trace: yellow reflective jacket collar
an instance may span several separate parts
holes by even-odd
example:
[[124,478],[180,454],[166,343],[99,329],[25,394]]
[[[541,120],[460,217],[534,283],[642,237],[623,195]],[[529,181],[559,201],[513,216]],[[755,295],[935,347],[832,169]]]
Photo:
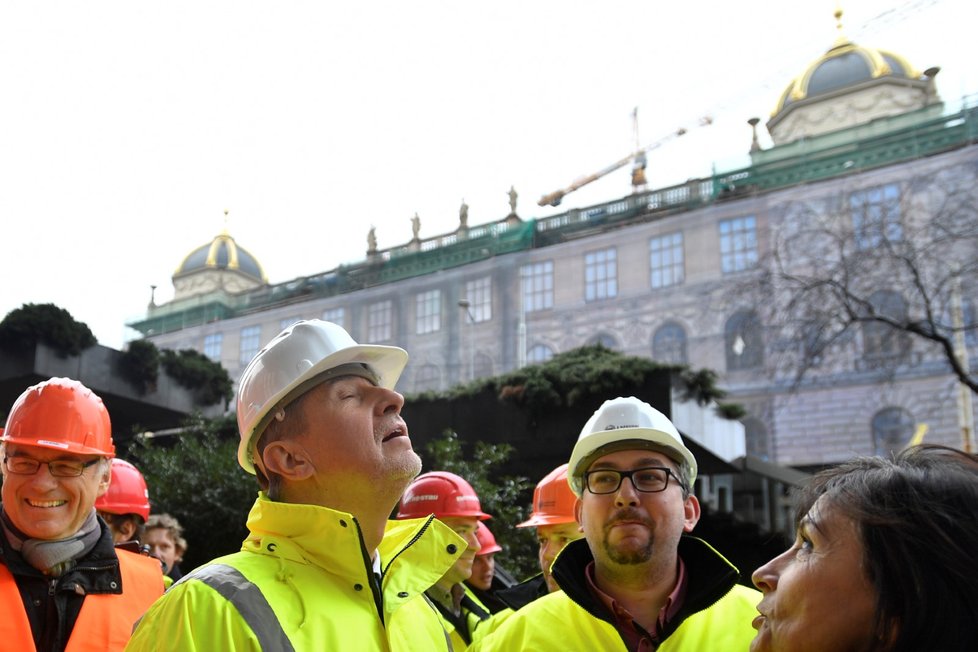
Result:
[[[364,547],[359,524],[352,514],[314,505],[274,502],[261,492],[249,514],[247,524],[250,534],[241,547],[245,551],[318,566],[353,584],[358,583],[375,586],[371,559]],[[410,519],[388,522],[379,550],[383,571],[382,587],[384,611],[390,613],[407,598],[418,594],[418,587],[430,586],[439,580],[466,548],[466,542],[447,526],[430,516],[426,519]],[[411,567],[406,573],[396,570],[403,566]],[[435,536],[421,536],[428,532]]]
[[[673,633],[686,618],[713,605],[731,590],[740,578],[738,569],[706,542],[693,536],[683,535],[680,540],[678,552],[686,566],[688,574],[688,583],[686,597],[678,613],[667,625],[663,634],[665,638]],[[614,625],[614,618],[599,601],[595,599],[588,588],[584,573],[587,566],[594,559],[586,539],[581,539],[567,544],[557,557],[552,566],[553,577],[566,595],[596,618]]]

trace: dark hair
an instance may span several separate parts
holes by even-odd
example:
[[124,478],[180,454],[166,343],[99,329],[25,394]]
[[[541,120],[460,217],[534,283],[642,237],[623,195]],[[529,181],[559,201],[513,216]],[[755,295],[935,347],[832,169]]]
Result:
[[799,522],[821,496],[856,524],[864,550],[864,565],[868,579],[876,591],[876,611],[874,627],[876,649],[894,652],[925,650],[978,650],[978,575],[974,569],[978,545],[978,456],[944,446],[924,445],[907,448],[892,459],[864,456],[818,473],[799,496],[796,515]]
[[117,514],[101,511],[99,511],[99,515],[109,526],[113,533],[119,532],[126,522],[131,522],[134,527],[133,535],[129,540],[142,541],[145,536],[145,524],[142,517],[136,513]]

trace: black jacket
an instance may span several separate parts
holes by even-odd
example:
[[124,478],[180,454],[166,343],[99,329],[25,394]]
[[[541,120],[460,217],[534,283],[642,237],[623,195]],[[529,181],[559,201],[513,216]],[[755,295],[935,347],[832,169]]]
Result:
[[546,595],[549,591],[545,581],[541,573],[511,587],[497,591],[494,595],[497,599],[508,607],[516,611],[538,598]]

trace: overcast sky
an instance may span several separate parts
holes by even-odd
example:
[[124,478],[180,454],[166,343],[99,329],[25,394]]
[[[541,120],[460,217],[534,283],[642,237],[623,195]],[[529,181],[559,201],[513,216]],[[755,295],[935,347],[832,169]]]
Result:
[[[143,317],[153,284],[161,301],[172,297],[171,275],[187,253],[215,237],[227,225],[233,237],[260,260],[273,284],[363,259],[371,224],[381,249],[405,243],[411,236],[411,217],[418,212],[423,238],[455,230],[462,199],[469,205],[469,226],[503,218],[509,211],[507,191],[515,185],[520,216],[530,218],[613,199],[631,192],[628,166],[569,196],[559,209],[537,207],[536,200],[629,154],[635,146],[631,114],[638,107],[640,141],[644,146],[710,115],[715,124],[696,129],[649,155],[649,186],[666,185],[744,163],[750,139],[749,117],[768,118],[786,84],[835,42],[834,0],[658,3],[646,1],[346,2],[238,1],[90,2],[3,2],[0,7],[0,317],[24,303],[56,303],[90,326],[101,343],[119,348],[134,335],[123,323]],[[949,103],[978,91],[973,5],[967,0],[862,0],[844,3],[843,31],[852,41],[901,53],[918,70],[941,65],[938,88]]]

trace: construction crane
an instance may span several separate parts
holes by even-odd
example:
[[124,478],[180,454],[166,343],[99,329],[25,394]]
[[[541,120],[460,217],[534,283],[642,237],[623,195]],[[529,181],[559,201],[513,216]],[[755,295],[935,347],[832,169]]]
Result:
[[[645,186],[646,153],[655,149],[687,133],[687,129],[682,127],[643,147],[638,145],[637,107],[633,114],[633,120],[636,142],[636,150],[632,153],[595,173],[579,178],[566,188],[542,196],[538,202],[538,206],[558,206],[566,195],[624,166],[630,162],[634,163],[632,173],[632,185],[636,192]],[[706,116],[699,120],[697,126],[704,126],[712,124],[712,117]]]

